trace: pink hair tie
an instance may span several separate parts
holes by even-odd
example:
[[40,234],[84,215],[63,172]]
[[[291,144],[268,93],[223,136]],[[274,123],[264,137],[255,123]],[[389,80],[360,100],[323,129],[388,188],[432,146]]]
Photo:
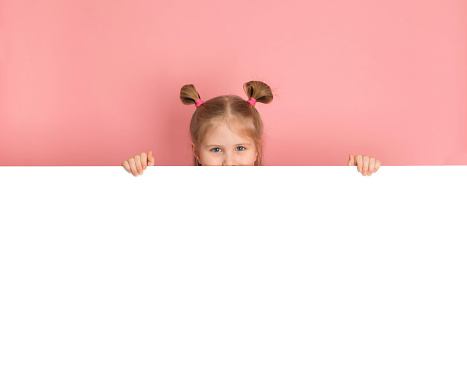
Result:
[[247,101],[254,106],[255,106],[256,100],[256,99],[252,97]]
[[196,100],[195,103],[196,107],[198,107],[204,102],[200,99]]

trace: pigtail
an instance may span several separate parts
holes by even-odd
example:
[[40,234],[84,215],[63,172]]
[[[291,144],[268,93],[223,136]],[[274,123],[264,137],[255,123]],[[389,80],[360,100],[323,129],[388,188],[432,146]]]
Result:
[[197,103],[196,102],[196,100],[201,99],[199,94],[193,84],[187,84],[189,85],[184,85],[181,89],[180,94],[180,98],[183,104],[188,105]]
[[248,98],[248,99],[253,98],[258,102],[266,104],[270,103],[273,99],[273,95],[271,89],[267,84],[260,81],[249,81],[243,85],[243,88]]

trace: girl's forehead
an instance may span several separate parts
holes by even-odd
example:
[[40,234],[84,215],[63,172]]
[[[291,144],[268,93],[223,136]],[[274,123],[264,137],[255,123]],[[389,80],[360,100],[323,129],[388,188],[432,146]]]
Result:
[[220,141],[224,142],[246,143],[249,142],[253,143],[253,139],[245,135],[240,130],[241,126],[236,130],[234,125],[231,129],[226,123],[222,123],[218,124],[215,124],[206,134],[204,142],[215,140],[213,141],[219,141],[217,144],[220,144]]

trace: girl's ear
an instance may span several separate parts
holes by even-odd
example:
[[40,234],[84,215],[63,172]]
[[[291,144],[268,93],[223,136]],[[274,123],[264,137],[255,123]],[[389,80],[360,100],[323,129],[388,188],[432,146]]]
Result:
[[199,163],[200,161],[199,156],[198,156],[195,144],[193,142],[191,143],[192,151],[194,155],[198,161]]

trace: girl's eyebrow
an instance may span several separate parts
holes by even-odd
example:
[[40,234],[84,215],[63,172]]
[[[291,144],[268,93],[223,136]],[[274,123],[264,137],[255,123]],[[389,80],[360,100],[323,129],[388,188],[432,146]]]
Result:
[[[219,147],[223,147],[222,145],[210,144],[211,145],[206,145],[206,147],[212,147],[210,146]],[[235,146],[240,146],[240,145],[242,146],[246,146],[250,144],[235,144]]]

